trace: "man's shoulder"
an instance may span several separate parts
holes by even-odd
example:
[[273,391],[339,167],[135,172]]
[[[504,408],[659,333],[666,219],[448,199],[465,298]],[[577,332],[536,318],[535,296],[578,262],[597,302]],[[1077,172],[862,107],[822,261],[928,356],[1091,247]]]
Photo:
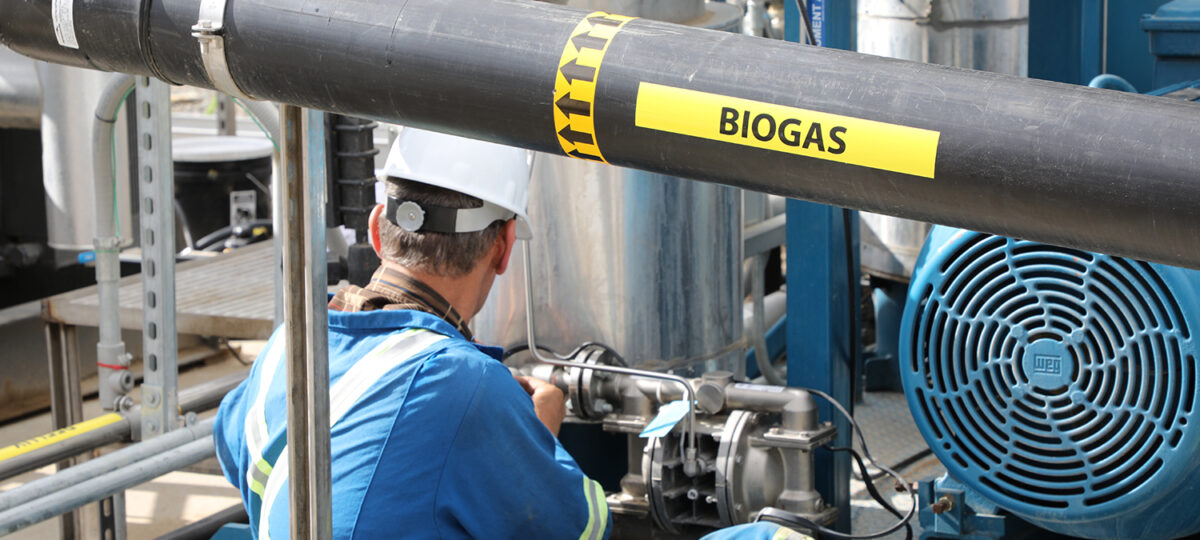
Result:
[[508,375],[507,368],[498,360],[482,351],[474,344],[463,339],[454,337],[448,337],[439,341],[423,351],[419,360],[423,362],[422,373],[443,370],[451,371],[459,380],[485,379],[494,377],[498,374]]

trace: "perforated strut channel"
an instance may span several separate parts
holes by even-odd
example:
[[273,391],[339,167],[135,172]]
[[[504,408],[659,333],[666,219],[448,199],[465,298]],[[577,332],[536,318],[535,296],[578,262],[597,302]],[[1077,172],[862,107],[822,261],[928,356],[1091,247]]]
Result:
[[1179,480],[1181,467],[1191,467],[1191,459],[1179,451],[1195,447],[1195,430],[1186,429],[1194,409],[1196,357],[1192,331],[1179,303],[1157,271],[1146,263],[975,233],[968,233],[948,243],[926,266],[936,268],[932,278],[910,293],[910,300],[922,298],[915,311],[904,370],[909,401],[926,438],[951,473],[974,484],[1003,506],[1047,516],[1083,519],[1133,507]]

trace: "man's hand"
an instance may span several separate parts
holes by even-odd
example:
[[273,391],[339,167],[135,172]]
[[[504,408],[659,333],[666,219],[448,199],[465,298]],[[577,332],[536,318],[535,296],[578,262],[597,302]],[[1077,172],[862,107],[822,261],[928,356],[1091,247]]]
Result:
[[523,376],[514,377],[531,397],[536,415],[553,435],[557,437],[562,423],[566,414],[565,402],[566,398],[562,391],[554,385],[533,377]]

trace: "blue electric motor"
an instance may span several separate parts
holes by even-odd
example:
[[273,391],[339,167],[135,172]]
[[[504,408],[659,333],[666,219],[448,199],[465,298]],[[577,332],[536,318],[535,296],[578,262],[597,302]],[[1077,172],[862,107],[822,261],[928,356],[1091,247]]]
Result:
[[1095,538],[1172,538],[1200,532],[1200,429],[1195,429],[1198,357],[1196,332],[1200,332],[1200,272],[938,226],[930,232],[911,284],[902,322],[900,368],[908,403],[923,437],[951,475],[996,504],[1038,526],[1067,535]]

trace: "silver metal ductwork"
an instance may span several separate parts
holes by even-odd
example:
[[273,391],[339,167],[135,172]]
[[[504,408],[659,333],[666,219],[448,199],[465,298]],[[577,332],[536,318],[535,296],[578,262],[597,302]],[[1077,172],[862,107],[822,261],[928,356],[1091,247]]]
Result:
[[[1021,76],[1027,76],[1029,0],[858,0],[858,51],[863,53]],[[906,281],[911,278],[916,260],[931,226],[927,223],[871,213],[862,212],[861,259],[864,270],[873,275]]]
[[41,89],[34,61],[18,54],[3,46],[0,46],[0,128],[37,129],[40,123],[41,107]]
[[[741,356],[742,313],[742,201],[738,189],[541,153],[535,161],[528,208],[534,231],[532,250],[537,343],[564,354],[587,341],[600,341],[622,354],[632,366],[679,368],[707,360],[704,370],[733,368],[733,359]],[[508,274],[499,278],[488,302],[473,321],[479,339],[508,347],[526,343],[523,261],[514,255]],[[686,22],[700,20],[718,29],[735,29],[741,24],[741,10],[725,4],[691,1],[569,0],[570,6]]]

